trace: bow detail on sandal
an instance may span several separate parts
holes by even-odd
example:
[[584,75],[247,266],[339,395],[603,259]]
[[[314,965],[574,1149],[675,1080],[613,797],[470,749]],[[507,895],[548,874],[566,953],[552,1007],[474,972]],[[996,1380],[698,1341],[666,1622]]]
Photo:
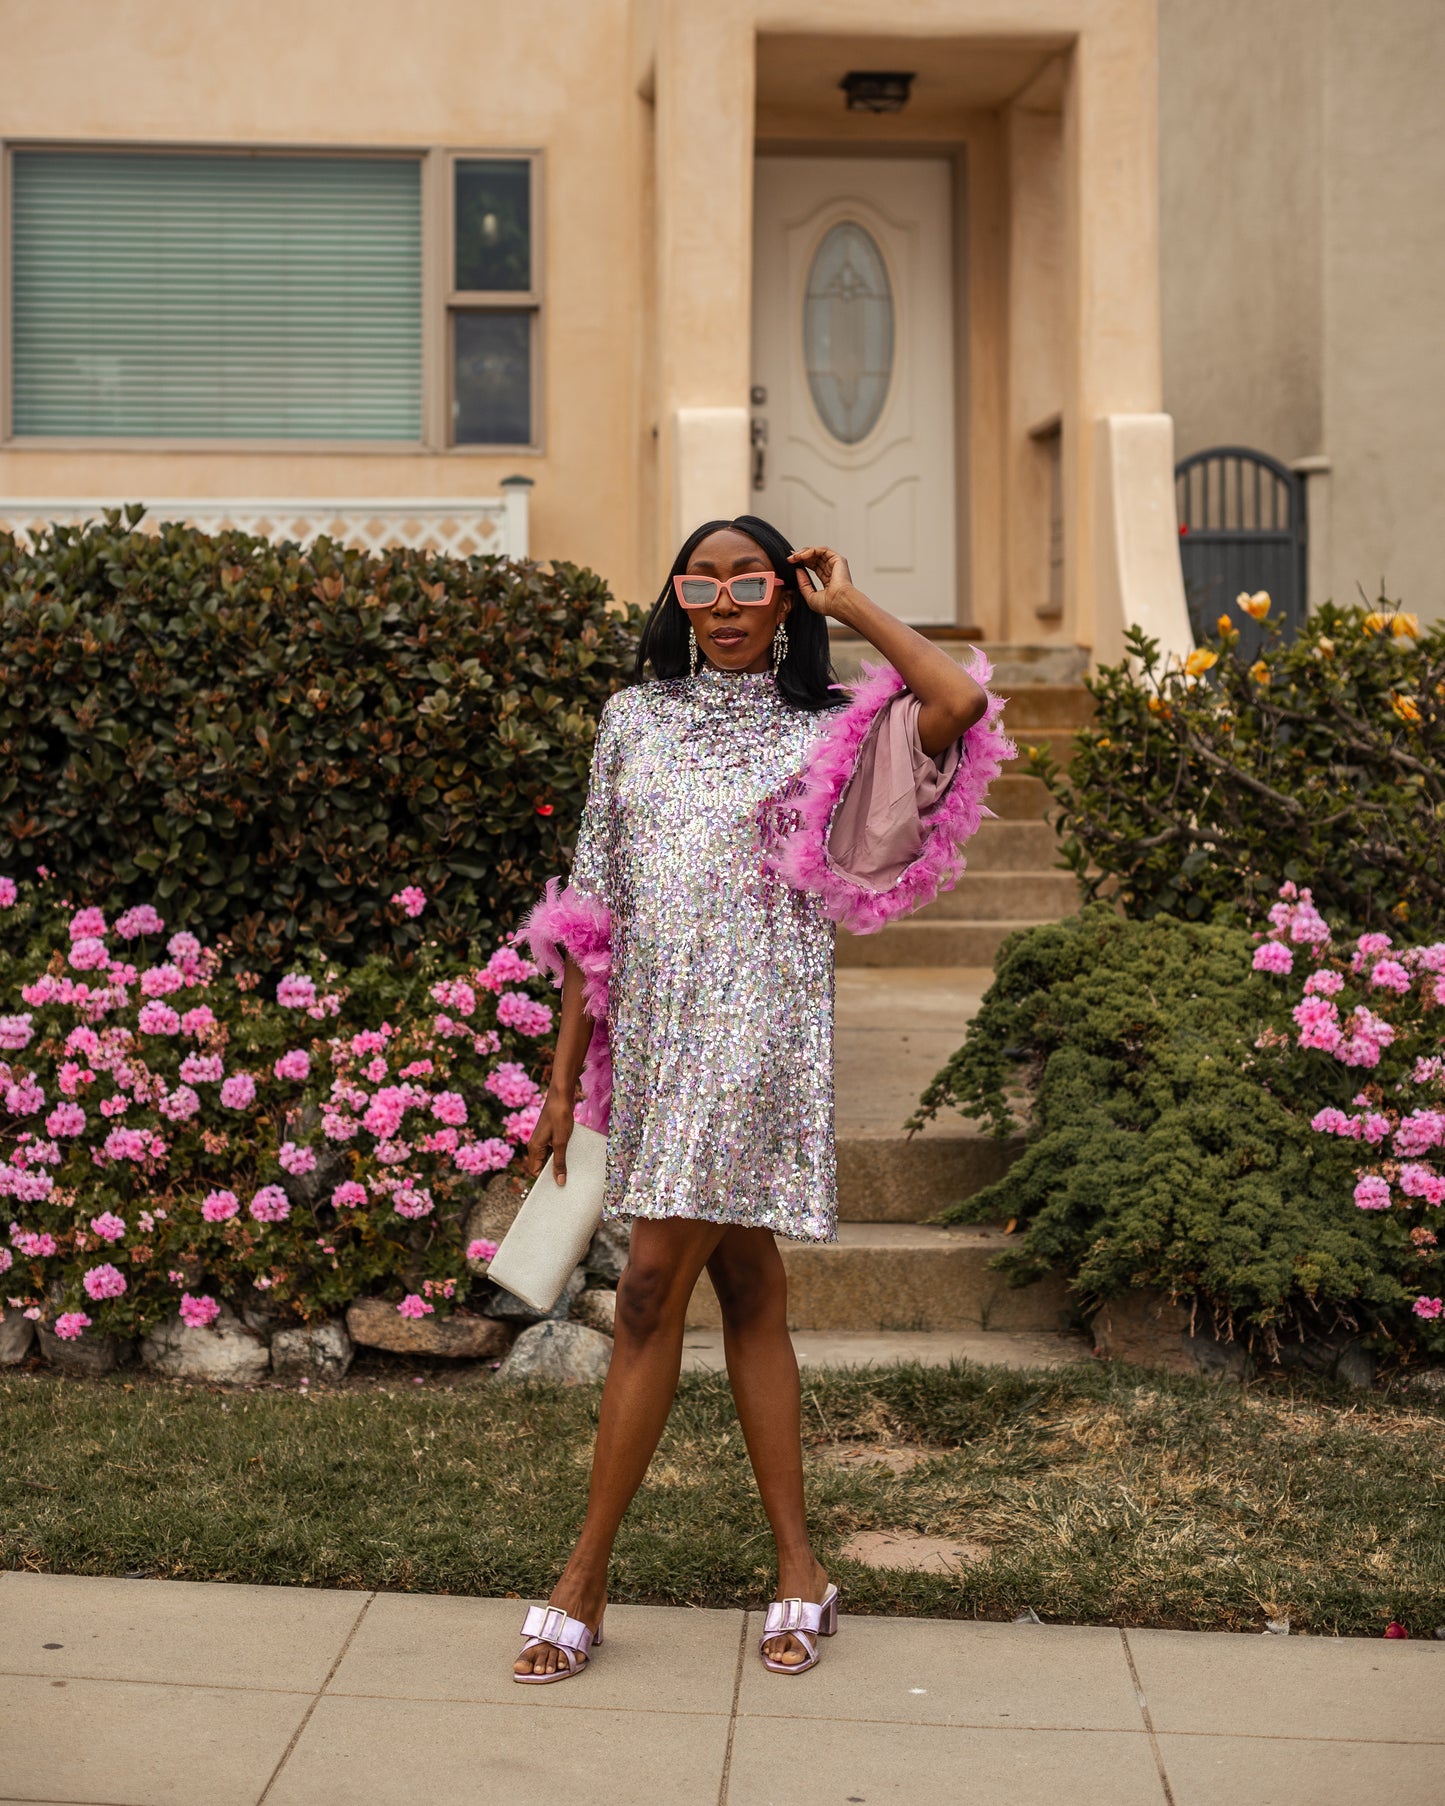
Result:
[[[814,1603],[795,1598],[772,1601],[768,1606],[764,1631],[759,1643],[760,1654],[765,1667],[773,1673],[796,1674],[805,1672],[819,1661],[817,1637],[835,1635],[838,1627],[838,1588],[830,1583],[822,1603]],[[769,1642],[788,1636],[795,1638],[806,1652],[804,1661],[794,1663],[784,1662],[769,1655],[767,1649]]]
[[566,1615],[562,1608],[554,1606],[533,1606],[526,1613],[521,1633],[524,1639],[522,1655],[543,1644],[557,1648],[567,1665],[549,1674],[513,1674],[513,1679],[520,1684],[545,1684],[571,1678],[587,1665],[590,1649],[603,1641],[601,1620],[595,1634],[581,1621]]

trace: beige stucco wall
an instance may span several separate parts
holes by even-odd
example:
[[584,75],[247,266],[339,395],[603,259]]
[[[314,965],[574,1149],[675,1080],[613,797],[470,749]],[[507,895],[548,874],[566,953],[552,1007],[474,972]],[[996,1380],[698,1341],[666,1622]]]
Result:
[[2,127],[8,139],[544,151],[543,453],[284,451],[85,451],[82,455],[0,448],[0,493],[15,496],[463,496],[495,494],[502,476],[533,475],[533,551],[592,563],[625,595],[641,593],[639,491],[651,444],[637,368],[642,282],[645,104],[639,98],[627,0],[529,0],[525,7],[444,0],[351,0],[345,8],[278,0],[209,0],[192,7],[165,0],[10,0],[4,10],[6,72]]
[[1161,232],[1165,406],[1175,417],[1179,454],[1223,442],[1251,444],[1285,460],[1328,457],[1330,477],[1312,485],[1312,601],[1373,595],[1380,581],[1425,615],[1445,615],[1445,590],[1436,543],[1445,464],[1445,135],[1439,124],[1445,84],[1445,17],[1438,0],[1247,0],[1160,0]]

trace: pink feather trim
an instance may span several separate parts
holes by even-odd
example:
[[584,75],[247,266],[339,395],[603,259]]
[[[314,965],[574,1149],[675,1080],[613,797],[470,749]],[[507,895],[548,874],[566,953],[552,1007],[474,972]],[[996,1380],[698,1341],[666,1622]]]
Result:
[[607,1021],[611,970],[611,911],[604,903],[552,878],[547,883],[543,897],[527,916],[521,931],[535,960],[561,986],[564,974],[564,955],[570,955],[583,974],[584,1008],[594,1024],[581,1077],[581,1096],[575,1114],[575,1121],[606,1134],[612,1091],[612,1069]]
[[[1000,725],[1005,700],[989,692],[986,716],[963,735],[959,766],[945,794],[923,817],[924,841],[919,856],[887,890],[873,891],[839,872],[828,856],[828,840],[834,815],[877,714],[907,686],[894,667],[863,664],[863,676],[851,687],[852,701],[834,716],[797,778],[762,806],[759,815],[764,862],[794,888],[820,894],[826,914],[855,935],[876,932],[890,921],[921,908],[955,884],[966,863],[963,846],[992,811],[985,806],[985,793],[1005,762],[1017,752]],[[978,652],[969,673],[982,685],[992,676],[988,659]]]

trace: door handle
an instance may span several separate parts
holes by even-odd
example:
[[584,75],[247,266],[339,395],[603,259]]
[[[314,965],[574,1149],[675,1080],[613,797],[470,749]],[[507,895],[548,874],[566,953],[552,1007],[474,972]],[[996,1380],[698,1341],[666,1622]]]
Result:
[[767,423],[765,419],[755,418],[751,421],[750,440],[752,451],[752,467],[751,486],[754,492],[762,491],[766,486],[765,458],[768,435]]

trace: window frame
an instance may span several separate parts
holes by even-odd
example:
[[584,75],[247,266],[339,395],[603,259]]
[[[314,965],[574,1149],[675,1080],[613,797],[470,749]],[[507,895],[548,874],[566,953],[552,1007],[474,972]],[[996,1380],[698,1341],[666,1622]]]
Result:
[[[237,143],[208,141],[51,139],[28,137],[0,140],[0,449],[20,451],[282,454],[301,456],[541,456],[542,312],[541,150],[537,149],[468,149],[412,144]],[[13,406],[13,174],[15,153],[55,154],[198,154],[246,157],[409,159],[418,164],[421,199],[421,412],[419,436],[407,439],[257,438],[160,435],[24,435],[15,433]],[[455,444],[452,435],[452,367],[451,334],[455,166],[458,161],[527,161],[531,167],[532,289],[482,297],[495,308],[527,309],[531,315],[531,440],[524,444]],[[463,304],[470,309],[474,296],[463,291]]]
[[[439,424],[439,441],[449,453],[494,455],[540,451],[543,276],[543,234],[540,228],[543,200],[542,158],[540,152],[519,150],[447,150],[436,160],[444,171],[443,196],[444,224],[437,236],[442,242],[440,393],[443,417]],[[452,321],[460,313],[526,312],[529,324],[529,417],[531,436],[527,442],[457,442],[455,435],[455,335]],[[464,162],[526,162],[529,170],[529,251],[531,286],[526,290],[458,290],[454,285],[456,266],[456,186],[458,166]]]

